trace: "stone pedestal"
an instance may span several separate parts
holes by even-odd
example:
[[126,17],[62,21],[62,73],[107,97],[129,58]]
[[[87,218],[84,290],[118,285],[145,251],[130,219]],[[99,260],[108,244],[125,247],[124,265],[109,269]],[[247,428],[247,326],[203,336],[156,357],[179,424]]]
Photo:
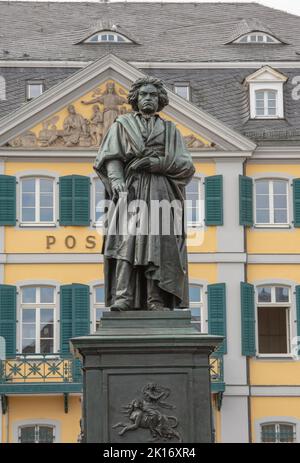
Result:
[[221,337],[200,334],[191,322],[191,311],[154,312],[136,311],[119,313],[113,312],[104,313],[99,331],[92,335],[72,339],[73,351],[83,359],[83,442],[94,443],[199,443],[212,441],[212,428],[209,359],[209,355],[222,341]]

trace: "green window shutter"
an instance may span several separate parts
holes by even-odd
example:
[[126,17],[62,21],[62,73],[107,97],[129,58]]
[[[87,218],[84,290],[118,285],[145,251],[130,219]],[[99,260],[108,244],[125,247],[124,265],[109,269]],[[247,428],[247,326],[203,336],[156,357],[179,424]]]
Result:
[[0,284],[0,336],[5,337],[6,351],[6,358],[13,358],[16,354],[16,287],[11,285]]
[[209,334],[219,335],[225,337],[225,339],[220,347],[218,348],[217,353],[222,354],[227,354],[226,329],[226,287],[225,283],[218,283],[216,284],[212,284],[207,286],[208,296],[208,330]]
[[88,335],[90,331],[90,295],[89,286],[81,284],[73,284],[73,319],[74,323],[73,336],[81,336]]
[[16,179],[14,176],[4,175],[0,175],[0,225],[16,225]]
[[216,225],[223,225],[223,175],[216,175],[214,176],[206,177],[205,180],[205,223],[207,226]]
[[239,175],[239,207],[240,225],[249,226],[253,226],[253,182],[252,178],[245,176]]
[[69,353],[69,340],[73,334],[73,291],[72,285],[64,285],[60,287],[60,345],[61,353]]
[[297,336],[300,337],[300,285],[297,285],[295,289],[296,291],[296,312],[297,330]]
[[60,310],[61,336],[61,353],[69,353],[69,342],[70,338],[77,336],[85,335],[89,334],[90,328],[90,321],[89,286],[80,284],[72,284],[68,285],[64,285],[60,287]]
[[294,220],[294,227],[300,227],[300,178],[298,178],[293,180],[293,202]]
[[254,292],[254,286],[248,283],[242,282],[240,287],[241,295],[241,312],[242,334],[242,355],[249,356],[253,356],[256,354],[255,337],[255,315]]
[[74,175],[61,177],[59,178],[59,188],[60,218],[60,224],[66,226],[68,225],[85,226],[90,224],[90,181],[89,177]]

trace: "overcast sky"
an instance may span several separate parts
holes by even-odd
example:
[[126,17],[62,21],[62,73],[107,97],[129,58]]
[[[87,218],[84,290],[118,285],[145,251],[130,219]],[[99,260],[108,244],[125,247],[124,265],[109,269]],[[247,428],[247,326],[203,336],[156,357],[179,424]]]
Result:
[[[265,5],[271,7],[283,10],[300,16],[300,0],[257,0],[257,2]],[[149,2],[160,2],[162,1],[166,3],[169,2],[176,2],[187,3],[191,0],[147,0]],[[246,3],[250,0],[241,0],[237,1],[233,0],[210,0],[215,2]],[[49,0],[51,1],[55,1],[59,2],[64,1],[73,1],[75,2],[83,0]],[[84,1],[100,3],[104,0],[84,0]],[[204,3],[207,1],[199,0],[194,0],[193,3]],[[109,0],[110,4],[117,1],[119,2],[123,0]],[[129,1],[142,2],[146,0],[129,0]],[[22,0],[25,1],[36,1],[34,0]],[[48,0],[38,0],[41,1],[50,1]],[[18,1],[16,0],[8,0],[11,1]]]

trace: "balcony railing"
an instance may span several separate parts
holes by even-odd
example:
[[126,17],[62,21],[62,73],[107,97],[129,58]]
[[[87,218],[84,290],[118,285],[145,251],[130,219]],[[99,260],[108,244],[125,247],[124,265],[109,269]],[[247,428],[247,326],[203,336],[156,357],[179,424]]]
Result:
[[[30,391],[37,389],[37,386],[42,385],[44,390],[60,390],[64,392],[74,388],[74,385],[78,385],[76,389],[80,390],[82,381],[81,366],[80,361],[71,356],[67,356],[34,354],[28,355],[19,355],[12,359],[0,360],[0,392],[18,392],[19,390]],[[73,385],[73,387],[66,387]]]
[[[81,364],[79,360],[69,356],[33,354],[28,355],[19,355],[12,359],[0,360],[0,393],[16,393],[21,391],[26,392],[43,391],[60,391],[64,392],[71,391],[76,391],[80,392],[82,388],[82,377]],[[212,392],[224,391],[223,357],[215,355],[210,360]]]

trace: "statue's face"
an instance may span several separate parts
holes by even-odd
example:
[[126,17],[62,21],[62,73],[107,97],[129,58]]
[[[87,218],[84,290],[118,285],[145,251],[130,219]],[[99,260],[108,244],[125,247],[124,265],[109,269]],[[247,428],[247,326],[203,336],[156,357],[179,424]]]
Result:
[[157,88],[153,85],[152,84],[148,84],[143,86],[142,86],[139,91],[137,104],[140,111],[145,114],[149,115],[153,114],[157,111],[158,107],[158,100],[159,100]]

